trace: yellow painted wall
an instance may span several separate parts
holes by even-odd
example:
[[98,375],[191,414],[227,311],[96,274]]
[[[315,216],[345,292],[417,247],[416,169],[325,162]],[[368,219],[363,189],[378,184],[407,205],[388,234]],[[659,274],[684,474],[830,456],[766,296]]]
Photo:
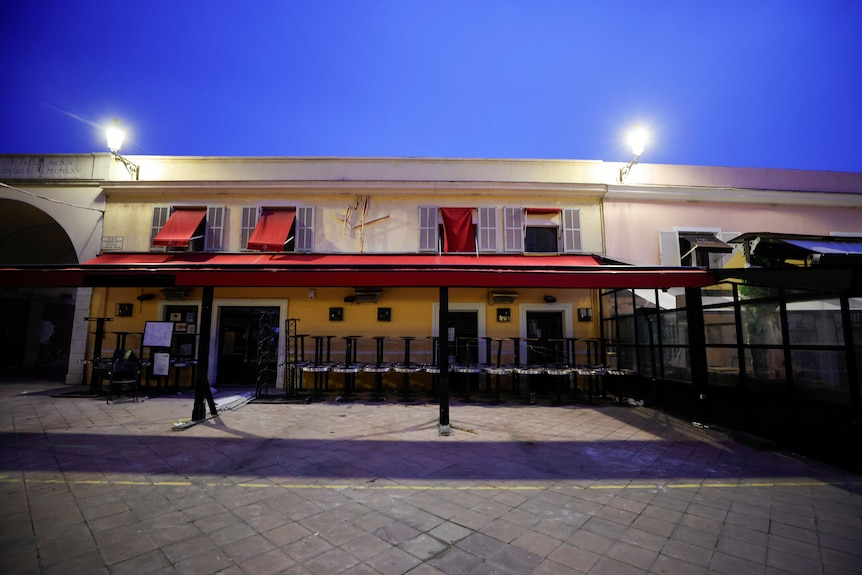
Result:
[[[376,353],[374,336],[386,336],[384,362],[402,361],[404,346],[401,336],[413,336],[411,360],[422,363],[431,360],[431,337],[437,322],[434,305],[440,299],[437,288],[384,288],[377,303],[347,303],[344,298],[355,293],[352,288],[310,288],[216,288],[214,292],[214,331],[218,321],[218,308],[222,302],[253,306],[272,300],[287,301],[287,317],[298,319],[297,334],[332,336],[332,361],[342,361],[344,356],[344,336],[353,335],[360,336],[358,361],[374,362]],[[571,332],[578,339],[598,337],[598,321],[577,322],[577,308],[594,307],[594,317],[599,318],[591,290],[547,290],[539,288],[517,290],[518,298],[511,304],[492,304],[489,299],[488,290],[476,288],[449,288],[450,310],[459,310],[465,306],[484,311],[484,316],[479,319],[481,336],[506,339],[503,348],[503,363],[512,363],[513,347],[509,338],[524,336],[526,327],[522,323],[522,306],[540,310],[570,306]],[[159,311],[166,305],[200,305],[201,289],[192,290],[187,300],[164,300],[161,290],[156,288],[95,288],[90,317],[108,317],[102,357],[109,357],[114,353],[117,332],[143,333],[147,321],[163,320]],[[118,303],[132,303],[133,317],[116,317]],[[504,307],[511,309],[511,322],[497,322],[497,310]],[[343,308],[344,321],[329,321],[329,310],[333,307]],[[379,307],[391,308],[391,321],[377,321]],[[137,352],[140,344],[139,336],[133,335],[127,338],[127,347]],[[305,339],[306,359],[313,359],[314,345],[312,337]],[[549,293],[557,299],[554,305],[545,304],[543,297]],[[155,298],[144,301],[136,299],[143,294],[155,294]],[[93,350],[94,338],[90,335],[89,350]],[[480,357],[484,357],[485,345],[482,341]],[[314,289],[314,298],[309,298],[309,289]],[[218,358],[211,357],[211,365]],[[281,329],[286,318],[281,318]]]

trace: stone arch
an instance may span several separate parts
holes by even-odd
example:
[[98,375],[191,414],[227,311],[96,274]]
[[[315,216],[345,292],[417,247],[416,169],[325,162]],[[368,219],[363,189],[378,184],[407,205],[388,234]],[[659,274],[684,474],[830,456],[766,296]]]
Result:
[[[0,368],[37,368],[46,376],[59,376],[68,369],[70,348],[75,310],[75,290],[55,288],[0,289]],[[31,264],[78,264],[78,257],[72,241],[64,228],[52,217],[33,205],[19,201],[0,198],[0,265]]]
[[69,236],[63,227],[49,215],[31,204],[14,200],[0,198],[0,264],[79,264],[75,248]]

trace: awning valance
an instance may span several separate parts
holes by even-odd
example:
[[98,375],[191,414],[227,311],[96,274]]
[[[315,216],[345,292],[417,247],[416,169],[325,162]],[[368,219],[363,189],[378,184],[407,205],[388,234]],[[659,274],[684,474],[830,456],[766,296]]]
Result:
[[185,208],[174,208],[173,212],[165,224],[153,239],[152,242],[154,246],[177,247],[188,247],[191,240],[206,215],[206,207]]
[[0,269],[0,285],[30,286],[123,286],[258,287],[443,287],[520,288],[540,286],[547,288],[645,288],[700,287],[715,284],[715,278],[709,271],[697,268],[646,267],[623,265],[596,255],[489,255],[485,256],[413,254],[280,254],[248,253],[236,254],[214,253],[116,253],[103,254],[87,262],[74,266],[8,266]]
[[292,208],[266,208],[262,210],[256,226],[248,242],[247,249],[269,252],[278,252],[283,251],[295,218],[296,210]]
[[525,209],[527,215],[555,215],[561,213],[561,208],[546,208],[548,207],[542,208],[529,207]]

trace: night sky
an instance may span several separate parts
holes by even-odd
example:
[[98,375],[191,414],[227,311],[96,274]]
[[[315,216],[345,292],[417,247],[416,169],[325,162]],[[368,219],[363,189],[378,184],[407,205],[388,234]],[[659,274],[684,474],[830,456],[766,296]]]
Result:
[[2,78],[0,153],[105,153],[104,127],[117,117],[129,131],[124,155],[488,157],[629,161],[625,130],[639,122],[652,136],[640,161],[654,163],[862,171],[862,1],[698,1],[454,0],[158,1],[4,0],[0,3]]

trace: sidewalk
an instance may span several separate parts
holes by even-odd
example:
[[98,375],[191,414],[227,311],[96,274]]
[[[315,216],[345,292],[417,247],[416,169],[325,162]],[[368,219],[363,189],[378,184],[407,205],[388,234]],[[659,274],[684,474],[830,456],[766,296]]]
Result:
[[51,397],[62,385],[35,382],[0,384],[0,573],[92,573],[365,574],[639,574],[643,573],[804,574],[862,573],[862,477],[783,453],[758,451],[734,442],[722,433],[694,426],[644,407],[451,404],[452,436],[438,436],[436,405],[384,403],[249,404],[182,431],[171,431],[172,423],[191,415],[193,398],[190,394],[108,404],[102,399]]

